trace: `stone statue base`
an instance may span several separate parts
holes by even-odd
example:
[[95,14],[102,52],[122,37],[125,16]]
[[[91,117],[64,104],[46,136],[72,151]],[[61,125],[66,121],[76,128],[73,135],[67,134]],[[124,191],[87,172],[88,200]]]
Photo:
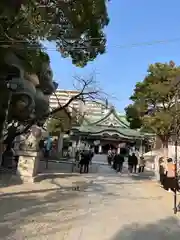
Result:
[[38,171],[39,161],[41,157],[41,152],[33,151],[20,151],[18,152],[19,158],[19,160],[16,175],[17,178],[20,178],[21,181],[25,183],[26,182],[31,182],[31,183],[35,181],[35,176],[37,175]]

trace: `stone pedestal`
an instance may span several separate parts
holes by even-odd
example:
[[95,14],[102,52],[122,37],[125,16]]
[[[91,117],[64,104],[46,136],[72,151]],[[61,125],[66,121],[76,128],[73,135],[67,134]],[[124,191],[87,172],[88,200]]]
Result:
[[28,151],[24,152],[20,152],[18,153],[19,157],[19,160],[17,170],[17,175],[18,179],[19,177],[22,182],[34,182],[34,177],[37,175],[38,171],[39,161],[41,156],[41,152],[35,152]]

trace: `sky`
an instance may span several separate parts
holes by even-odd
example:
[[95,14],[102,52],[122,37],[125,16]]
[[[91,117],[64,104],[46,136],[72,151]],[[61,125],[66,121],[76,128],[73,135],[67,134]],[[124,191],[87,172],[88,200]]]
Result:
[[[97,57],[94,61],[89,63],[85,68],[79,68],[74,66],[70,58],[65,59],[61,57],[60,53],[53,50],[52,45],[48,45],[49,49],[48,51],[51,61],[51,66],[54,74],[54,78],[59,84],[59,88],[64,89],[73,89],[73,76],[78,76],[76,75],[87,77],[93,74],[95,74],[96,79],[103,91],[109,95],[109,101],[116,107],[118,111],[123,113],[126,106],[130,103],[129,98],[132,93],[137,81],[142,81],[146,73],[149,64],[157,62],[168,62],[172,60],[178,65],[180,65],[180,15],[179,11],[180,7],[180,0],[135,0],[111,0],[108,6],[108,11],[110,19],[110,22],[108,26],[105,30],[107,38],[107,47],[106,53]],[[162,41],[165,43],[157,44],[157,41]],[[144,44],[145,42],[151,43],[150,45]],[[137,43],[136,47],[132,45]]]

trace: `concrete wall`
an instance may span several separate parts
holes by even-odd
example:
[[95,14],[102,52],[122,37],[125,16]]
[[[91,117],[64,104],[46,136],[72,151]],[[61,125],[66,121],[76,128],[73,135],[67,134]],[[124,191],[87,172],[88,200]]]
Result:
[[[156,149],[154,150],[153,150],[144,154],[144,156],[150,156],[148,157],[152,156],[156,156],[158,154],[163,154],[163,149]],[[168,146],[168,157],[174,158],[175,156],[175,146],[170,144]],[[177,147],[178,158],[180,159],[180,146]]]
[[[168,148],[168,153],[169,157],[174,158],[175,156],[175,146],[173,145],[169,145]],[[177,153],[179,160],[180,158],[180,146],[178,146],[177,149]]]

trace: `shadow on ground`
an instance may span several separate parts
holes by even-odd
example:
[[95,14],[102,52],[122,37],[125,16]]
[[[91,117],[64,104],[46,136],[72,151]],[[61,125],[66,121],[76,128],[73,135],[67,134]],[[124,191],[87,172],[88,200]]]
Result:
[[149,180],[153,180],[155,176],[154,173],[155,172],[149,171],[145,171],[144,173],[134,174],[130,176],[133,180],[144,180],[142,181]]
[[[57,179],[66,179],[75,177],[80,175],[77,173],[56,173],[50,172],[52,173],[43,173],[39,174],[34,178],[34,182],[39,183],[37,182],[46,181],[52,181],[50,182],[55,183]],[[19,185],[23,184],[23,182],[20,177],[16,174],[8,173],[0,173],[0,188],[2,188],[12,186]]]
[[111,239],[110,240],[159,240],[168,240],[172,239],[175,240],[179,240],[180,238],[180,225],[178,219],[174,217],[170,217],[170,218],[160,220],[160,221],[151,224],[143,225],[136,223],[129,225],[127,225],[121,230]]
[[[103,202],[112,202],[108,200],[120,198],[123,199],[132,199],[132,202],[135,198],[142,199],[147,199],[149,202],[149,197],[145,198],[140,195],[137,196],[133,194],[127,195],[126,191],[121,191],[121,195],[113,192],[112,188],[119,187],[121,188],[128,187],[128,183],[118,182],[114,182],[114,173],[112,170],[112,174],[107,174],[103,179],[89,185],[87,189],[83,189],[81,192],[72,191],[72,188],[68,187],[62,187],[60,182],[56,180],[56,178],[51,179],[50,183],[51,187],[47,187],[39,190],[36,186],[35,190],[30,190],[4,193],[0,194],[1,201],[0,204],[0,239],[28,239],[46,239],[47,235],[51,237],[51,234],[61,231],[68,231],[68,227],[73,225],[76,222],[81,224],[88,214],[89,204],[93,207],[93,204],[99,208],[99,200],[94,198],[93,194],[99,195]],[[147,232],[157,228],[156,224],[162,225],[160,222],[153,225],[143,227],[136,224],[128,226],[110,240],[132,240],[140,240],[144,232],[146,236],[142,238],[148,240],[147,235],[146,237]],[[111,182],[105,186],[104,182],[108,180],[106,177],[112,177]],[[90,180],[94,180],[94,176],[86,175]],[[173,225],[173,222],[169,220],[170,222],[166,223],[166,225]],[[155,238],[155,235],[150,235],[152,239],[162,239],[160,238]],[[130,234],[131,238],[126,238],[128,231]],[[84,194],[88,194],[88,197],[84,200]],[[19,232],[22,228],[24,233]],[[170,238],[161,238],[165,240]],[[134,228],[137,232],[133,231]],[[139,180],[137,177],[135,180]],[[38,182],[37,186],[40,186]],[[115,195],[118,198],[114,198]],[[172,238],[176,240],[178,238]],[[164,226],[165,231],[167,231]]]
[[[0,235],[1,239],[25,239],[25,235],[21,235],[20,229],[25,229],[23,234],[27,234],[29,240],[35,238],[40,239],[45,239],[45,236],[53,234],[53,232],[58,231],[62,232],[67,231],[68,226],[73,225],[75,222],[81,224],[88,214],[89,207],[96,208],[98,212],[100,199],[102,200],[104,205],[112,204],[111,199],[114,200],[118,198],[135,200],[135,198],[148,200],[150,199],[139,195],[135,197],[134,193],[127,195],[126,191],[119,193],[114,193],[113,189],[117,185],[106,187],[105,184],[95,182],[88,185],[88,188],[81,191],[72,191],[72,188],[66,187],[61,188],[61,184],[53,178],[50,183],[51,187],[42,189],[39,190],[39,184],[38,182],[34,190],[16,191],[0,194],[1,201],[0,208]],[[128,187],[123,185],[117,183],[118,187]],[[98,198],[94,198],[94,194],[99,196]],[[84,200],[84,193],[86,196],[86,200]],[[107,181],[106,177],[102,182]],[[156,198],[152,198],[152,200],[156,200]],[[112,239],[117,240],[118,238]]]
[[49,172],[50,173],[45,172],[47,173],[42,173],[38,174],[35,178],[35,182],[40,182],[44,180],[49,180],[64,178],[71,178],[69,177],[79,176],[79,174],[77,173],[63,173]]
[[[73,213],[81,209],[81,199],[79,193],[71,191],[66,191],[57,187],[58,188],[17,192],[0,194],[1,201],[0,208],[0,239],[25,239],[25,235],[16,235],[18,230],[25,228],[24,234],[28,234],[28,239],[35,237],[38,239],[44,235],[50,234],[58,229],[64,231],[63,228],[65,228],[70,224],[83,218],[86,212],[82,212],[79,214],[75,214]],[[28,225],[31,229],[25,229]],[[40,229],[35,229],[40,226],[43,227]],[[48,228],[50,225],[50,229],[46,229],[46,225]],[[72,198],[74,202],[72,204]]]
[[[153,171],[147,170],[146,170],[142,173],[130,174],[127,176],[133,180],[138,180],[136,181],[141,180],[145,181],[148,180],[154,180],[155,175]],[[126,167],[124,167],[122,173],[123,174],[128,174],[128,168]],[[113,169],[111,170],[115,173],[117,172]],[[108,175],[107,176],[108,178]]]
[[9,173],[0,172],[0,188],[5,187],[13,186],[15,185],[19,185],[23,183],[21,179],[20,178],[19,176],[14,173],[7,172]]
[[[130,193],[128,192],[127,194],[126,188],[132,186],[132,183],[115,183],[117,182],[108,184],[109,186],[110,187],[105,187],[103,183],[94,183],[90,184],[88,188],[83,191],[90,193],[88,194],[92,194],[91,193],[102,198],[111,200],[118,199],[127,199],[128,197],[128,200],[149,200],[154,201],[163,199],[163,196],[160,195],[156,196],[143,196],[139,194],[138,195],[135,188],[134,191]],[[115,191],[113,190],[117,187],[119,190]],[[137,187],[139,187],[138,185]],[[123,190],[124,188],[124,192]]]

